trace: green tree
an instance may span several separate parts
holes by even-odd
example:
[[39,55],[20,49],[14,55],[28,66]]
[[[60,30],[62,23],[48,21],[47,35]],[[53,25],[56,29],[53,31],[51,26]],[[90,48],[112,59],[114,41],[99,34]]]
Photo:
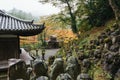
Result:
[[108,0],[111,7],[114,12],[115,17],[117,24],[119,22],[120,18],[120,1],[118,0]]
[[64,29],[68,28],[66,23],[62,20],[60,20],[60,16],[62,15],[58,14],[52,14],[54,15],[44,16],[40,17],[40,23],[44,23],[45,21],[45,25],[51,27],[51,29],[55,30],[56,29]]
[[66,21],[68,20],[64,20],[68,18],[70,19],[70,23],[72,31],[75,33],[79,32],[78,31],[77,27],[76,14],[75,13],[77,9],[76,4],[77,6],[79,1],[77,0],[40,0],[40,2],[45,3],[52,3],[53,5],[61,8],[61,14],[65,16],[63,17],[64,16],[61,17],[60,15],[61,20]]
[[[93,27],[103,26],[107,21],[113,18],[114,18],[114,12],[116,11],[112,10],[112,9],[110,5],[108,4],[110,4],[109,0],[40,0],[40,2],[45,3],[49,3],[53,4],[53,5],[61,8],[61,12],[59,14],[59,19],[65,23],[69,26],[71,26],[71,28],[73,32],[78,34],[80,30],[81,31],[89,30]],[[118,7],[119,5],[119,10],[120,8],[120,1],[115,0],[115,1],[113,0]],[[118,10],[117,8],[116,10]]]
[[109,4],[108,0],[88,0],[86,4],[85,5],[85,6],[87,10],[89,24],[93,26],[101,26],[105,24],[105,22],[106,22],[110,19],[114,17],[114,15],[112,9]]
[[8,11],[8,13],[18,18],[26,20],[33,20],[33,18],[36,22],[38,19],[30,13],[27,13],[21,10],[19,10],[15,8],[11,9],[13,10]]

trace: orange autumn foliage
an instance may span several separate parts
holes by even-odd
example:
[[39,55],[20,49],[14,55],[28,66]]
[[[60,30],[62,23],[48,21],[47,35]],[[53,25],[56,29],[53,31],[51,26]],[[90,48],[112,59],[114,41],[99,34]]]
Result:
[[[67,41],[72,40],[76,38],[76,36],[72,31],[71,29],[55,29],[55,30],[51,28],[53,27],[48,27],[50,26],[46,27],[44,31],[46,32],[46,40],[49,40],[49,38],[51,35],[55,35],[56,36],[58,40],[63,40],[65,42],[69,42]],[[37,43],[38,41],[38,35],[34,36],[26,37],[20,37],[20,44],[24,44]]]
[[36,36],[24,37],[20,36],[20,44],[24,44],[37,43],[38,41],[38,36],[36,34]]
[[59,30],[55,29],[57,30],[50,29],[50,27],[47,27],[46,29],[46,33],[48,37],[52,35],[55,35],[56,36],[58,40],[62,40],[67,41],[72,40],[76,38],[76,36],[72,31],[71,29],[57,29]]

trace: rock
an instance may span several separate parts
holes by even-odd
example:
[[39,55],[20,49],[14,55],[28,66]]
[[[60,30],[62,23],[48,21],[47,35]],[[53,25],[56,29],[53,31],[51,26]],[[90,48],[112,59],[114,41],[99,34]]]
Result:
[[109,38],[105,38],[104,41],[104,48],[109,50],[109,49],[112,44],[112,42],[111,37],[107,37]]
[[103,69],[106,70],[110,75],[111,73],[112,78],[113,78],[120,67],[119,68],[120,64],[120,55],[118,53],[112,52],[108,52],[105,56],[104,60],[105,58],[105,60],[103,64]]
[[103,38],[107,38],[105,37],[107,36],[105,32],[103,32],[99,35]]
[[102,43],[103,45],[104,39],[101,38],[98,40],[101,45]]
[[85,59],[82,61],[81,68],[81,72],[85,72],[85,73],[89,71],[90,69],[91,64],[90,59]]
[[82,53],[82,55],[81,53],[78,57],[78,59],[81,61],[86,58],[88,57],[86,55]]
[[71,76],[67,73],[63,73],[65,74],[61,74],[57,76],[56,80],[73,80]]
[[105,30],[107,36],[108,35],[109,36],[111,32],[111,30],[109,28]]
[[98,45],[98,40],[90,40],[89,44],[94,45]]
[[118,54],[120,54],[120,48],[119,46]]
[[93,50],[89,50],[89,56],[90,58],[94,57],[94,50],[92,49]]
[[53,61],[53,65],[51,65],[50,70],[50,79],[52,80],[56,80],[57,76],[62,73],[64,72],[64,63],[62,59],[63,58],[56,58],[54,62]]
[[106,53],[104,57],[105,58],[104,62],[105,60],[105,63],[110,64],[113,62],[114,55],[110,52],[109,52],[107,53]]
[[113,44],[110,48],[110,51],[115,52],[119,51],[119,44],[115,43],[117,44]]
[[107,43],[112,44],[112,42],[111,37],[108,37],[104,39],[104,43]]
[[105,49],[109,50],[110,46],[109,44],[105,43],[104,46]]
[[78,75],[77,80],[92,80],[89,75],[90,74],[82,73]]
[[112,39],[112,44],[119,43],[120,43],[120,35],[118,36],[113,36]]
[[96,39],[95,45],[98,46],[100,45],[99,41],[97,40]]
[[115,23],[111,26],[111,27],[113,31],[114,31],[119,28],[119,24]]
[[90,60],[89,59],[85,59],[82,61],[83,67],[84,67],[89,69],[91,64]]
[[96,49],[94,53],[95,58],[101,58],[101,49]]
[[48,71],[48,67],[46,63],[44,61],[40,60],[35,60],[35,61],[33,65],[33,71],[35,75],[35,77],[44,76],[48,76],[47,71]]
[[109,73],[110,74],[112,74],[112,69],[114,65],[113,64],[109,64],[104,62],[103,65],[103,69]]
[[93,44],[92,44],[90,45],[89,46],[89,50],[94,49],[97,47]]
[[98,40],[100,44],[103,44],[104,43],[104,39],[108,37],[107,36],[105,33],[101,33],[101,34],[102,35],[98,36]]
[[67,61],[67,64],[71,63],[72,64],[78,64],[78,61],[76,57],[72,56],[70,56]]
[[113,36],[116,36],[120,34],[120,29],[118,29],[116,30],[110,34]]

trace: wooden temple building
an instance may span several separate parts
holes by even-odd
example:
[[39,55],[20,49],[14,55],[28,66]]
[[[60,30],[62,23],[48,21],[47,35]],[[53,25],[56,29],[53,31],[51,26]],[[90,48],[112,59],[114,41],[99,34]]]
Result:
[[32,21],[27,21],[19,19],[8,14],[0,10],[0,61],[7,60],[11,58],[19,58],[20,41],[20,36],[31,36],[36,35],[42,32],[45,27],[44,28],[44,24],[38,25],[37,23],[37,25],[33,23],[33,19]]

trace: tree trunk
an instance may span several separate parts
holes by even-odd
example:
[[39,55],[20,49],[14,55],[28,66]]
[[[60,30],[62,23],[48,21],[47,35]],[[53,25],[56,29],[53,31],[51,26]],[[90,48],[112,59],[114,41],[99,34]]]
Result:
[[75,17],[74,13],[72,13],[71,7],[68,0],[66,0],[67,5],[69,10],[69,13],[71,17],[71,27],[73,32],[75,33],[79,32],[78,31],[76,23],[76,15]]
[[114,12],[116,21],[118,24],[118,22],[120,18],[120,11],[117,5],[116,4],[115,0],[108,0],[110,5]]

